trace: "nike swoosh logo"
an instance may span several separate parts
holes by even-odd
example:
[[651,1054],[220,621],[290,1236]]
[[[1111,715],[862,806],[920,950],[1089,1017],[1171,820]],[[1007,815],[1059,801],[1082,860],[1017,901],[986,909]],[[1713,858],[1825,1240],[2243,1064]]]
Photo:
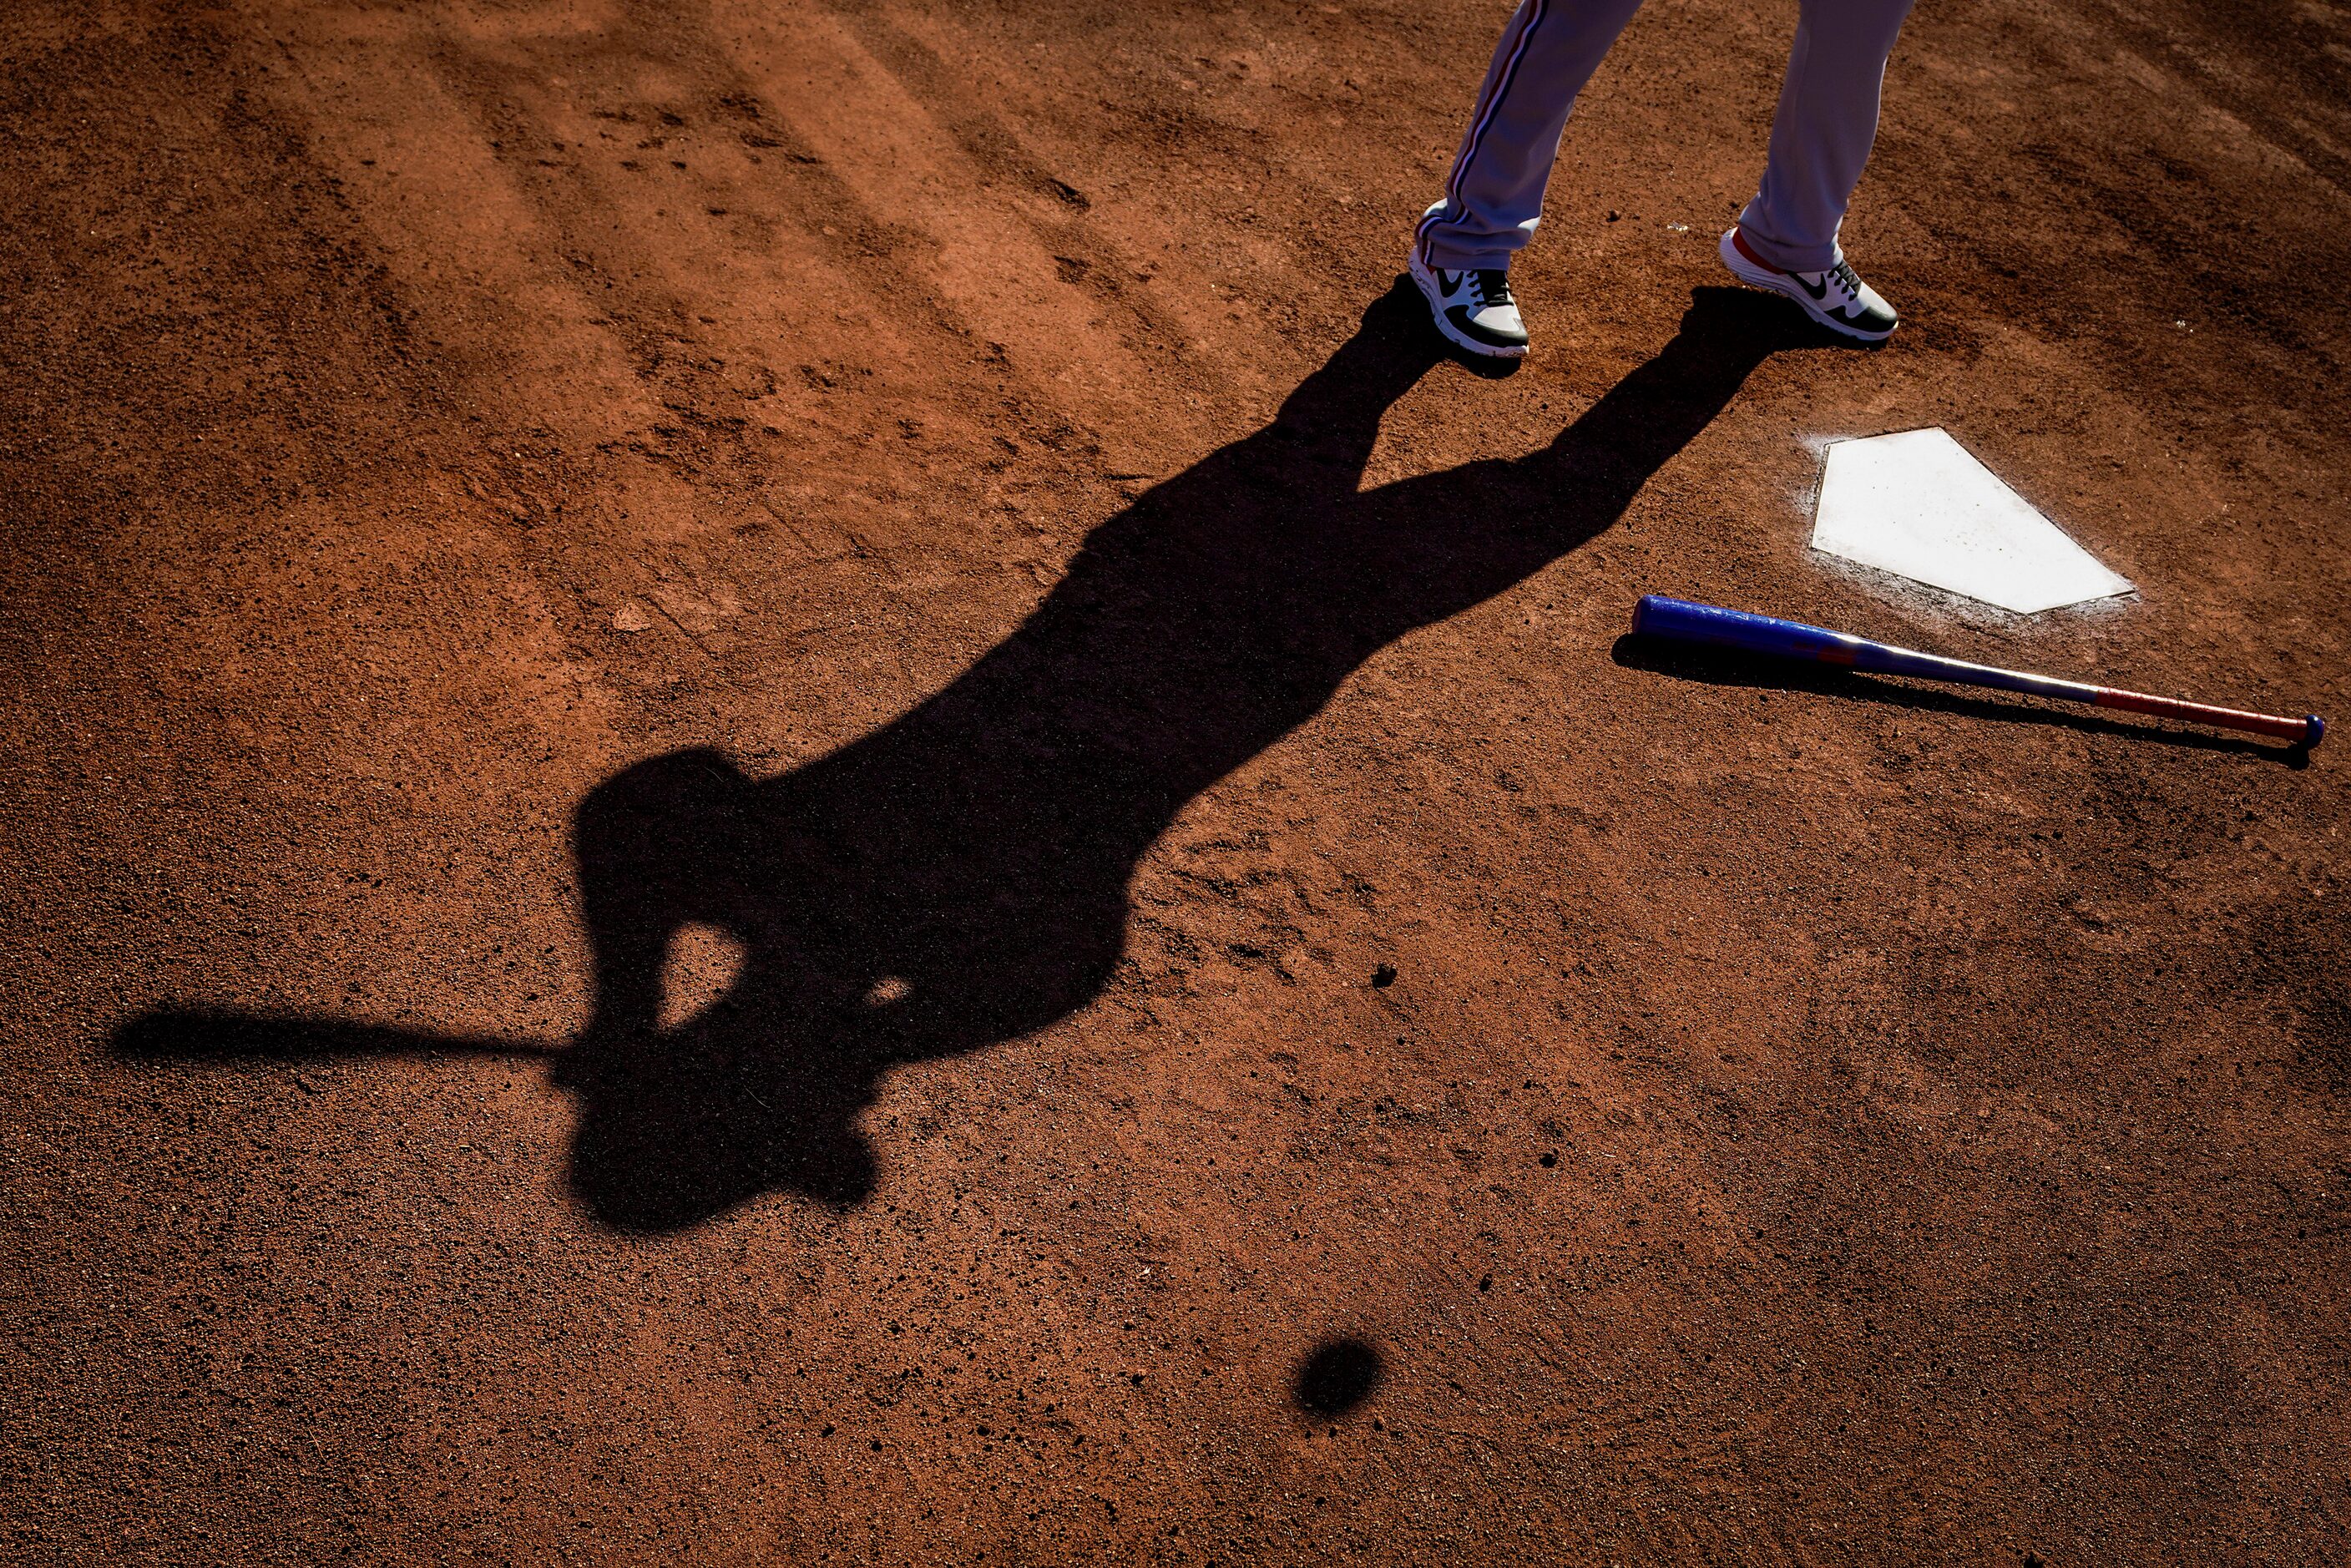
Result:
[[1799,274],[1790,273],[1789,276],[1793,278],[1811,298],[1816,302],[1823,300],[1828,290],[1825,277],[1818,287],[1809,284]]

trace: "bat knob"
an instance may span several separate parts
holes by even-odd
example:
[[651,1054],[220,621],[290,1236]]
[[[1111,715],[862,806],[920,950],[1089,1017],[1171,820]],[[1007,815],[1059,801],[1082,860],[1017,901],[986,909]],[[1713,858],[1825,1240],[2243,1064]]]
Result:
[[2305,716],[2306,733],[2301,744],[2305,748],[2314,747],[2322,740],[2325,731],[2325,722],[2314,714]]

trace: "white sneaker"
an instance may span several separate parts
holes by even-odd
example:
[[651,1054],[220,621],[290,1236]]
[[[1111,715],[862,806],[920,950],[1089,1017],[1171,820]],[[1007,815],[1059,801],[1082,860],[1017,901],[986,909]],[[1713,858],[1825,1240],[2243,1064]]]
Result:
[[1444,270],[1428,266],[1416,245],[1408,259],[1408,273],[1429,304],[1435,327],[1447,340],[1470,353],[1497,358],[1519,358],[1526,354],[1529,339],[1504,269]]
[[1814,320],[1834,331],[1865,341],[1883,341],[1898,325],[1898,316],[1889,303],[1858,277],[1844,260],[1823,272],[1794,272],[1774,267],[1749,248],[1736,225],[1722,235],[1718,251],[1725,266],[1744,283],[1790,297]]

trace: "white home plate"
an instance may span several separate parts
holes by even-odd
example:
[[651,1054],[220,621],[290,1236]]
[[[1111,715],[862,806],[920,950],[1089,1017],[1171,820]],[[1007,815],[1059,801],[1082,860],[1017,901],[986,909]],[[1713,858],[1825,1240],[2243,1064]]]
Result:
[[2022,613],[2128,592],[2133,586],[2092,557],[1938,427],[1833,443],[1828,448],[1812,543],[1813,549]]

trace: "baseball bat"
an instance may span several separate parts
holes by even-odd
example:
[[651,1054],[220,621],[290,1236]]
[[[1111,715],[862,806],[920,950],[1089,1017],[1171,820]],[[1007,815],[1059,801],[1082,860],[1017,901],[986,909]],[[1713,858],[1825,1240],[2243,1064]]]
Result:
[[2239,710],[1975,664],[1917,651],[1787,620],[1650,594],[1639,600],[1632,629],[1640,635],[1849,668],[1863,672],[1956,683],[2187,721],[2284,739],[2307,748],[2319,743],[2326,727],[2316,714],[2298,718]]

